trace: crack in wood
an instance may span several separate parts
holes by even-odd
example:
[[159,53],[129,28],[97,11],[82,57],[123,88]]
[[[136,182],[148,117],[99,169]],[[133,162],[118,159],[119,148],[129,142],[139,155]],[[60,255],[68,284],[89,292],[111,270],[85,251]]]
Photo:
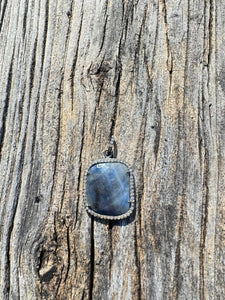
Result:
[[79,219],[79,209],[80,199],[80,195],[81,189],[80,191],[81,186],[81,182],[82,182],[81,178],[82,174],[82,158],[84,146],[85,132],[85,110],[84,112],[82,122],[81,142],[80,147],[79,164],[78,179],[77,188],[76,192],[77,190],[76,208],[76,215],[74,224],[76,225]]
[[78,36],[77,41],[77,45],[73,60],[72,65],[71,73],[70,77],[71,87],[71,94],[72,108],[72,112],[74,109],[73,105],[74,99],[74,79],[76,67],[78,56],[80,43],[80,39],[82,30],[83,19],[84,11],[83,12],[84,1],[82,1],[81,14],[81,20],[80,22]]
[[[2,28],[5,15],[7,4],[7,2],[9,1],[5,0],[2,7],[1,12],[0,27],[0,31],[1,33]],[[1,2],[2,2],[1,0],[0,4],[1,6]]]
[[45,59],[46,51],[46,43],[48,34],[49,14],[49,0],[46,0],[45,9],[45,14],[44,18],[45,20],[44,24],[43,37],[42,56],[41,69],[41,73],[43,72],[43,68]]
[[4,103],[5,103],[4,105],[2,117],[2,126],[0,129],[0,160],[1,162],[2,149],[5,135],[6,123],[8,113],[9,105],[10,96],[12,83],[12,76],[13,64],[13,60],[12,58],[11,62],[8,75],[6,89],[6,97]]
[[29,0],[26,0],[25,2],[24,9],[23,24],[22,26],[23,30],[23,37],[25,40],[26,31],[27,21],[28,7]]
[[91,216],[91,235],[90,237],[91,241],[90,258],[91,261],[90,266],[90,272],[89,293],[89,298],[90,300],[94,299],[93,296],[94,281],[95,267],[94,268],[95,260],[95,255],[94,238],[94,218],[95,217]]

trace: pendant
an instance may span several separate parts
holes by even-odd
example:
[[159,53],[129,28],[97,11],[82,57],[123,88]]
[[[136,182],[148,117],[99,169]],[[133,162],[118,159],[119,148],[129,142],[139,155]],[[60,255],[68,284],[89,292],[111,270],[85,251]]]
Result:
[[108,149],[104,152],[105,158],[94,161],[89,164],[84,175],[84,188],[83,192],[86,209],[89,214],[102,219],[117,220],[124,219],[131,215],[134,210],[135,204],[135,185],[133,171],[129,164],[114,157],[117,150],[112,151],[113,144],[116,149],[114,137],[111,138]]

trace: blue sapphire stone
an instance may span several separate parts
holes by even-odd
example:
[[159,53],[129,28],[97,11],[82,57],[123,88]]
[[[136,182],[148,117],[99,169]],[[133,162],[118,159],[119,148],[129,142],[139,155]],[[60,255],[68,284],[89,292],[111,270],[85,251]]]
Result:
[[87,201],[89,208],[98,213],[99,214],[113,216],[118,216],[123,214],[129,211],[130,207],[130,185],[129,187],[130,174],[128,168],[125,164],[118,162],[106,162],[102,163],[98,163],[91,166],[88,171],[87,178]]

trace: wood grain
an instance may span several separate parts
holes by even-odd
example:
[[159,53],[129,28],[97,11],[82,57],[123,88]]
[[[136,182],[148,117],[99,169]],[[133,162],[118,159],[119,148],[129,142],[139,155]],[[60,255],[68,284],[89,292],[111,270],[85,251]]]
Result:
[[[1,0],[0,6],[0,216],[0,299],[128,299],[225,299],[224,265],[225,229],[224,221],[225,215],[225,149],[225,76],[224,27],[225,5],[222,1],[133,0],[129,1],[56,0],[32,0],[14,1]],[[82,194],[84,170],[90,161],[101,158],[112,133],[116,138],[119,158],[123,159],[133,166],[136,181],[137,199],[136,214],[126,220],[118,221],[101,221],[87,215],[83,203]]]

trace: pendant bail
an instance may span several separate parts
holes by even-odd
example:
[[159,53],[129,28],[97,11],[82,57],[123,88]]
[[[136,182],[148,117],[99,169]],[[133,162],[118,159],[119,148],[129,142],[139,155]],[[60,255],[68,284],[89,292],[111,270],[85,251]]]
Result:
[[[104,156],[107,158],[116,158],[116,143],[114,137],[115,136],[112,136],[108,146],[108,149],[104,151]],[[114,150],[113,152],[113,148],[114,146]]]

